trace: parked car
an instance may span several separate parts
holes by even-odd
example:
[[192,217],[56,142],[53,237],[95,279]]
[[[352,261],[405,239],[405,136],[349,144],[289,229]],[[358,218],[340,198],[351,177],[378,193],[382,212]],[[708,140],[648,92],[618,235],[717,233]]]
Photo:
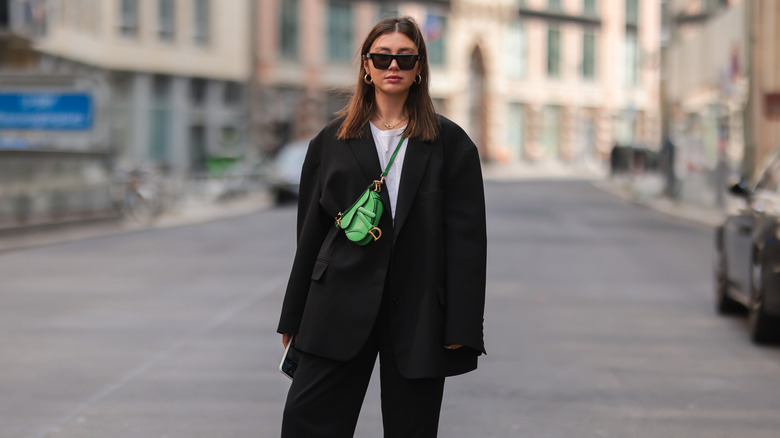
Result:
[[271,166],[268,176],[269,187],[276,203],[281,204],[290,201],[294,201],[298,199],[299,187],[303,164],[308,147],[308,141],[296,141],[287,144],[279,151]]
[[736,213],[728,215],[722,225],[716,228],[714,265],[716,305],[718,313],[727,314],[747,310],[750,334],[755,343],[776,342],[780,336],[780,253],[780,154],[775,153],[770,159],[766,168],[760,175],[755,186],[751,187],[744,179],[730,188],[731,193],[744,199],[746,205]]

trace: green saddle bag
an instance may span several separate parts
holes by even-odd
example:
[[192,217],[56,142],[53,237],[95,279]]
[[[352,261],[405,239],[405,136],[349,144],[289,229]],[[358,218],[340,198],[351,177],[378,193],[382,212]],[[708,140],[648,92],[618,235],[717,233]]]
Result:
[[378,184],[372,183],[352,206],[336,220],[338,228],[343,229],[347,238],[358,245],[363,246],[372,241],[378,240],[382,235],[381,230],[378,226],[383,212],[383,206],[379,192],[375,190]]
[[347,238],[359,246],[363,246],[382,237],[382,230],[378,227],[383,211],[383,206],[380,195],[381,189],[390,168],[405,138],[402,136],[396,148],[379,180],[373,181],[347,211],[339,214],[335,219],[337,228],[343,229]]

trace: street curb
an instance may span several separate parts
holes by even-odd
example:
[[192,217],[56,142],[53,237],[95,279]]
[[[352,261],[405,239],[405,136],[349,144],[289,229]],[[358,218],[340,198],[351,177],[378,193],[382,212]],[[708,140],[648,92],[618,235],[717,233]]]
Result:
[[482,163],[482,171],[483,179],[487,182],[543,181],[550,180],[588,180],[603,179],[606,175],[605,169],[587,168],[576,168],[568,166],[558,165],[554,163],[546,163],[534,165],[525,163],[503,163]]
[[614,180],[607,179],[605,180],[595,180],[590,182],[594,187],[606,193],[614,196],[628,203],[641,207],[647,208],[673,218],[697,225],[710,228],[714,228],[722,224],[725,217],[725,213],[714,208],[703,207],[687,203],[674,201],[664,196],[640,197],[636,194],[632,194],[627,187],[622,187]]

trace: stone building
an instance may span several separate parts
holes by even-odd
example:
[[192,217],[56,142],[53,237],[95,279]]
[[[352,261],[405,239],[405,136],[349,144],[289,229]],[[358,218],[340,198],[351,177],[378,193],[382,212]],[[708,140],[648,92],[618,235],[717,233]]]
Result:
[[749,61],[750,47],[747,30],[749,15],[749,2],[739,0],[697,1],[683,0],[670,0],[664,3],[666,17],[665,62],[665,77],[664,92],[666,131],[675,151],[675,174],[678,182],[675,196],[687,201],[708,205],[724,205],[724,193],[729,174],[743,170],[746,155],[745,122],[747,115],[750,76]]
[[273,149],[293,138],[310,136],[344,104],[343,89],[354,85],[357,73],[356,51],[362,39],[377,20],[390,15],[412,15],[422,27],[429,47],[434,101],[440,111],[463,126],[478,146],[483,159],[501,162],[554,163],[577,169],[589,165],[601,165],[615,143],[657,147],[660,141],[659,96],[659,68],[660,8],[656,0],[465,0],[414,2],[319,0],[259,0],[257,12],[258,46],[254,85],[257,89],[255,123],[265,136],[263,144]]
[[89,74],[105,83],[109,107],[102,109],[110,119],[110,147],[119,165],[134,165],[152,161],[182,176],[204,171],[209,157],[243,157],[246,147],[246,107],[244,101],[245,85],[249,77],[250,1],[179,0],[70,0],[66,2],[49,2],[49,25],[46,33],[35,39],[35,47],[42,55],[41,70],[50,72]]
[[743,167],[748,175],[754,175],[766,165],[766,159],[780,148],[780,74],[780,38],[776,32],[780,27],[780,4],[772,0],[747,0],[748,33],[749,47],[749,63],[750,93],[747,106],[746,129],[746,163]]
[[[0,0],[0,92],[5,106],[0,108],[0,192],[0,228],[117,216],[116,199],[112,199],[112,174],[116,168],[132,168],[149,163],[165,171],[175,183],[188,182],[220,164],[251,158],[248,135],[246,88],[250,74],[252,0]],[[54,127],[41,125],[40,120],[64,120],[70,117],[86,117],[84,125]],[[49,104],[50,112],[32,115],[20,106]],[[66,108],[57,106],[65,95],[82,103]],[[177,185],[179,194],[188,187]],[[4,122],[22,119],[23,123]]]

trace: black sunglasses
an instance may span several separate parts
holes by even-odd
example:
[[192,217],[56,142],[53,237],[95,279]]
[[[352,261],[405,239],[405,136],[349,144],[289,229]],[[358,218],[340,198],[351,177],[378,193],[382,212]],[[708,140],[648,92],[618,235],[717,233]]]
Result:
[[385,70],[389,68],[393,60],[396,60],[399,69],[404,70],[412,70],[420,58],[420,54],[399,54],[377,53],[366,53],[366,59],[372,60],[374,67],[381,70]]

